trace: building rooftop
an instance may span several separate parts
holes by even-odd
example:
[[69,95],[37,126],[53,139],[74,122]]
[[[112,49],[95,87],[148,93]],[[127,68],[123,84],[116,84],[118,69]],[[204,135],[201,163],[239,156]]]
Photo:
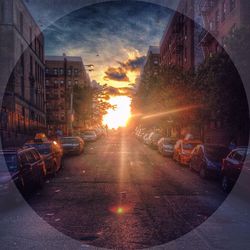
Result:
[[149,46],[148,54],[149,53],[151,52],[153,54],[159,54],[160,53],[160,49],[159,46]]
[[67,60],[67,61],[76,62],[82,62],[82,58],[79,56],[46,56],[45,59],[45,61],[64,61],[65,57]]

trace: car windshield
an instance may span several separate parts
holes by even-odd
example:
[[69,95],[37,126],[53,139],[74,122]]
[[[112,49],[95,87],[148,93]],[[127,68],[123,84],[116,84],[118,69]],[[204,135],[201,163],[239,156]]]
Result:
[[51,145],[47,143],[43,143],[45,144],[31,144],[29,145],[37,149],[39,153],[43,155],[48,154],[52,153],[51,152]]
[[5,168],[6,164],[8,169],[11,173],[12,172],[16,171],[18,167],[17,164],[17,158],[16,154],[12,153],[14,154],[1,154],[0,157],[0,171],[2,172],[6,171],[6,166]]
[[190,150],[194,149],[195,146],[197,146],[197,143],[183,143],[183,149],[186,150]]
[[78,144],[79,142],[80,141],[76,138],[61,138],[60,140],[62,144]]
[[215,161],[220,161],[225,157],[227,156],[229,150],[225,147],[215,146],[205,146],[204,149],[206,157],[210,160]]
[[163,143],[165,144],[163,145],[173,145],[177,142],[175,140],[167,139],[165,139]]

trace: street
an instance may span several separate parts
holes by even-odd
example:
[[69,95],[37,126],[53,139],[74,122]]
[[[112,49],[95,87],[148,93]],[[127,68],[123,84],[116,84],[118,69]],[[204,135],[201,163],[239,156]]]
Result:
[[32,195],[28,200],[31,207],[47,222],[61,232],[84,243],[99,247],[118,249],[134,249],[150,247],[163,244],[175,239],[188,232],[203,222],[218,208],[225,198],[225,195],[221,189],[218,182],[211,180],[202,180],[199,175],[191,171],[186,167],[181,167],[170,158],[163,157],[156,151],[146,146],[130,135],[120,134],[114,134],[87,145],[84,153],[79,156],[73,156],[65,158],[63,168],[56,177],[47,181],[44,189]]

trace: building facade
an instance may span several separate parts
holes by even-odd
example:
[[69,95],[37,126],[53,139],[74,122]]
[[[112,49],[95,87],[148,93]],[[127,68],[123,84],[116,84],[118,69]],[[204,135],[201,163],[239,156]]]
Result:
[[38,26],[32,17],[24,3],[20,0],[0,0],[0,63],[1,73],[0,75],[2,104],[1,113],[1,127],[2,143],[4,147],[20,145],[33,136],[38,131],[46,131],[45,102],[45,95],[44,72],[45,68],[44,59],[44,38]]
[[194,67],[194,60],[195,56],[194,51],[194,22],[192,18],[194,18],[194,0],[184,0],[186,1],[181,1],[176,11],[173,15],[171,20],[166,27],[165,31],[160,43],[160,54],[161,66],[165,66],[174,65],[184,69],[185,70],[192,70]]
[[249,24],[249,15],[250,1],[242,0],[201,0],[199,4],[201,14],[203,18],[204,28],[200,35],[199,41],[203,49],[204,56],[206,57],[211,56],[216,53],[221,51],[225,45],[225,41],[227,37],[231,34],[238,28],[245,25]]
[[142,80],[153,76],[157,76],[159,72],[160,68],[160,50],[158,46],[149,46],[149,47],[146,58],[144,64],[142,68],[141,76]]
[[86,86],[90,86],[90,80],[88,74],[87,74],[81,57],[77,57],[67,56],[65,54],[62,56],[47,56],[45,61],[46,67],[45,74],[46,78],[45,82],[46,86],[47,114],[47,124],[50,131],[54,134],[58,130],[62,131],[63,134],[70,134],[72,131],[72,125],[74,113],[73,112],[73,85]]

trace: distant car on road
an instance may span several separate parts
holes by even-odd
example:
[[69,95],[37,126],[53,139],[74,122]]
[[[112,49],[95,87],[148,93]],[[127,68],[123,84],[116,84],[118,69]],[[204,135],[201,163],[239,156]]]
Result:
[[173,156],[174,148],[175,143],[176,145],[176,140],[177,139],[164,137],[162,138],[158,141],[158,150],[162,155],[167,156]]
[[44,160],[35,148],[23,148],[19,149],[7,150],[0,151],[0,196],[7,196],[14,193],[14,183],[21,192],[28,191],[29,187],[35,186],[40,188],[43,186],[46,173],[46,169]]
[[67,137],[61,137],[60,136],[59,141],[62,146],[63,150],[63,152],[65,155],[70,154],[81,154],[83,152],[84,148],[84,142],[80,137],[76,136],[69,136]]
[[191,157],[191,153],[192,151],[197,145],[203,143],[199,140],[188,140],[182,139],[177,141],[174,148],[173,159],[180,163],[180,164],[184,165],[188,165]]
[[222,187],[224,191],[228,192],[231,190],[233,186],[236,182],[241,172],[244,163],[248,166],[250,165],[249,158],[247,162],[246,160],[247,156],[249,157],[250,155],[250,150],[246,147],[238,147],[230,152],[223,160],[222,163]]
[[81,133],[81,135],[82,139],[87,142],[89,142],[96,141],[97,139],[97,135],[95,131],[93,130],[87,130]]
[[37,150],[42,156],[45,162],[46,166],[47,174],[50,174],[55,175],[61,167],[62,163],[62,159],[63,151],[62,147],[56,141],[52,141],[40,142],[33,141],[33,142],[26,143],[25,146],[32,147],[36,148]]
[[205,144],[204,145],[200,145],[196,146],[192,152],[191,157],[189,164],[190,168],[200,173],[201,178],[206,178],[211,175],[216,176],[220,176],[221,174],[221,167],[223,158],[229,153],[229,151],[227,147],[219,145]]

